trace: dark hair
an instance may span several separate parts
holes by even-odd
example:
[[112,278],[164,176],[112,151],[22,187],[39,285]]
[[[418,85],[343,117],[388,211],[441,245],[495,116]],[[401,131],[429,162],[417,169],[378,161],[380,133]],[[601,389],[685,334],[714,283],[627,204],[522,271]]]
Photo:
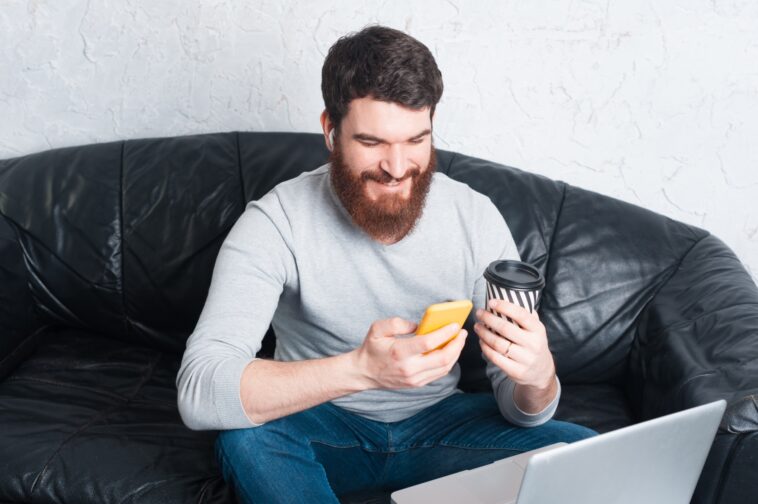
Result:
[[322,68],[322,94],[330,120],[337,128],[348,111],[349,103],[354,99],[370,96],[378,100],[392,102],[414,109],[430,108],[430,117],[443,92],[442,77],[432,54],[424,44],[401,31],[381,26],[374,25],[340,38],[329,50]]

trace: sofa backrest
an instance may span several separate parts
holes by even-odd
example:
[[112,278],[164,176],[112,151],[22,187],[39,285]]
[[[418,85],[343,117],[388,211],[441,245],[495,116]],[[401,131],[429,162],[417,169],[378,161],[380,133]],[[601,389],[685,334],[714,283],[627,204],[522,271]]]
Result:
[[[53,150],[0,162],[0,260],[11,269],[0,273],[0,300],[12,301],[16,315],[34,304],[37,311],[20,321],[13,313],[0,311],[0,330],[17,335],[46,323],[63,324],[167,351],[181,352],[204,304],[215,259],[223,240],[249,200],[258,199],[279,183],[325,163],[327,155],[321,135],[289,133],[223,133],[158,139],[143,139]],[[621,379],[635,332],[637,317],[695,241],[705,232],[620,201],[495,163],[439,150],[437,169],[489,196],[505,216],[523,258],[539,267],[548,278],[541,311],[564,382],[603,382]]]
[[[57,149],[0,162],[0,257],[12,270],[3,272],[0,297],[16,301],[15,312],[33,300],[38,315],[32,320],[27,316],[16,334],[46,324],[61,324],[171,351],[182,351],[187,337],[192,331],[204,303],[216,255],[225,236],[249,200],[259,198],[279,182],[322,164],[327,152],[315,135],[263,133],[224,133],[156,139],[143,139]],[[0,327],[6,332],[21,322],[11,312],[0,317]],[[16,268],[23,263],[25,271],[23,276]]]

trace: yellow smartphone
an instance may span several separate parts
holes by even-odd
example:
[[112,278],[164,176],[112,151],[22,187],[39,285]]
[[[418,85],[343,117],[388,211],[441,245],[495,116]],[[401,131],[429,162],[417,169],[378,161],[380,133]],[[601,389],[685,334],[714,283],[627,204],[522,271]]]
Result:
[[[416,335],[419,336],[427,334],[452,323],[458,323],[462,328],[473,306],[472,300],[459,300],[433,304],[427,308],[417,328]],[[434,349],[435,350],[440,349],[456,336],[452,337]]]

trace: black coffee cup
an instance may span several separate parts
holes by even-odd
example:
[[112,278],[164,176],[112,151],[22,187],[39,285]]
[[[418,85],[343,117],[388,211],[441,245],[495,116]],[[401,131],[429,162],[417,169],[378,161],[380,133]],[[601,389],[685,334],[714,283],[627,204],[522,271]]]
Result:
[[[513,260],[497,260],[490,263],[483,275],[487,282],[486,303],[486,309],[492,313],[502,318],[503,316],[489,307],[489,299],[503,299],[527,309],[531,313],[536,312],[540,302],[542,289],[545,285],[545,279],[538,269],[529,263]],[[505,317],[509,322],[513,322],[509,317]]]

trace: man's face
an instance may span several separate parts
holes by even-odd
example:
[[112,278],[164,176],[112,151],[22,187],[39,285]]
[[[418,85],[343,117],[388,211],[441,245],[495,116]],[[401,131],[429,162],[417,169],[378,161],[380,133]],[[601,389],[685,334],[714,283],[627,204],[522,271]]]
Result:
[[348,112],[343,118],[339,133],[335,135],[335,145],[330,157],[332,179],[335,191],[355,223],[374,239],[386,243],[394,243],[410,233],[421,215],[436,163],[431,137],[431,120],[428,108],[413,110],[394,103],[383,102],[367,97],[351,101]]

